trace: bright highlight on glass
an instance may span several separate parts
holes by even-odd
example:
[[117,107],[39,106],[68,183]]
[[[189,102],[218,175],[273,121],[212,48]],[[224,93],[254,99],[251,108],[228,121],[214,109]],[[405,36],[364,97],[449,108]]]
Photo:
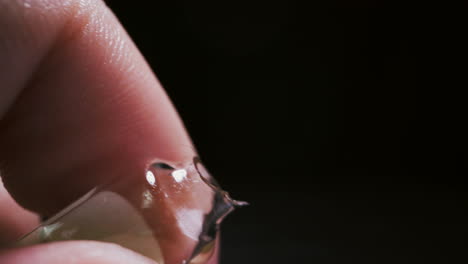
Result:
[[64,240],[95,240],[115,243],[140,253],[156,261],[160,264],[178,264],[182,263],[199,264],[206,263],[215,252],[218,229],[221,222],[236,206],[246,205],[230,198],[227,192],[223,191],[202,165],[197,157],[193,159],[184,163],[172,163],[160,161],[155,162],[139,177],[117,180],[105,186],[96,187],[70,206],[45,222],[39,227],[21,239],[16,245],[20,246]]

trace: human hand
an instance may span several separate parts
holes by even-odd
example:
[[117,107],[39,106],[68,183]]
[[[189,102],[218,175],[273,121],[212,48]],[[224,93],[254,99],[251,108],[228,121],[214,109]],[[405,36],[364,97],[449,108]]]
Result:
[[[21,206],[42,215],[52,215],[93,187],[106,182],[111,176],[127,177],[144,162],[156,157],[172,161],[195,155],[190,148],[191,141],[169,99],[139,52],[110,10],[99,0],[0,0],[0,152],[1,176],[7,190]],[[88,241],[60,242],[0,251],[0,264],[35,263],[76,263],[153,263],[149,259],[115,245]],[[0,241],[10,241],[38,224],[36,215],[19,207],[2,188],[0,192]]]

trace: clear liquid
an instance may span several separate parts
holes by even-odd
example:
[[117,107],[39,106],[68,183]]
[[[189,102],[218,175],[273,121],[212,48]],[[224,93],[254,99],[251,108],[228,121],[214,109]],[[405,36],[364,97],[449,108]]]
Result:
[[53,217],[49,219],[36,229],[21,239],[16,245],[21,246],[65,240],[94,240],[115,243],[135,251],[152,259],[161,264],[177,264],[181,263],[198,264],[206,263],[212,256],[215,250],[218,230],[221,222],[234,208],[246,204],[231,199],[227,193],[223,191],[202,165],[197,157],[188,164],[173,165],[163,162],[156,162],[149,167],[144,175],[136,179],[113,182],[107,186],[97,187],[77,201]]

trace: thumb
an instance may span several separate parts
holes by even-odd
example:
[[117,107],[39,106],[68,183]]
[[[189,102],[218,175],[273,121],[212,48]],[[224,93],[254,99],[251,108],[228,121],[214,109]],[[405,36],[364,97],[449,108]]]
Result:
[[87,241],[76,241],[72,242],[65,242],[45,244],[31,247],[12,250],[8,252],[0,253],[0,262],[3,264],[24,264],[28,263],[43,264],[60,264],[64,263],[81,264],[127,264],[131,263],[146,264],[155,264],[155,262],[129,250],[116,245],[104,243]]

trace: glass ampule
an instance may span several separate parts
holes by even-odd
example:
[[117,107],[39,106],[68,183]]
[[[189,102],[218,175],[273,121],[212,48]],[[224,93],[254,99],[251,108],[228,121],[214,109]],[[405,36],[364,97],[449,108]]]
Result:
[[47,220],[41,225],[18,241],[16,245],[21,246],[65,240],[92,240],[115,243],[139,253],[154,260],[160,264],[199,264],[206,263],[212,256],[216,246],[217,234],[221,220],[235,208],[245,204],[230,198],[227,192],[223,191],[201,163],[198,156],[189,161],[180,163],[163,161],[156,161],[139,177],[135,177],[117,180],[107,185],[97,187],[57,214]]

